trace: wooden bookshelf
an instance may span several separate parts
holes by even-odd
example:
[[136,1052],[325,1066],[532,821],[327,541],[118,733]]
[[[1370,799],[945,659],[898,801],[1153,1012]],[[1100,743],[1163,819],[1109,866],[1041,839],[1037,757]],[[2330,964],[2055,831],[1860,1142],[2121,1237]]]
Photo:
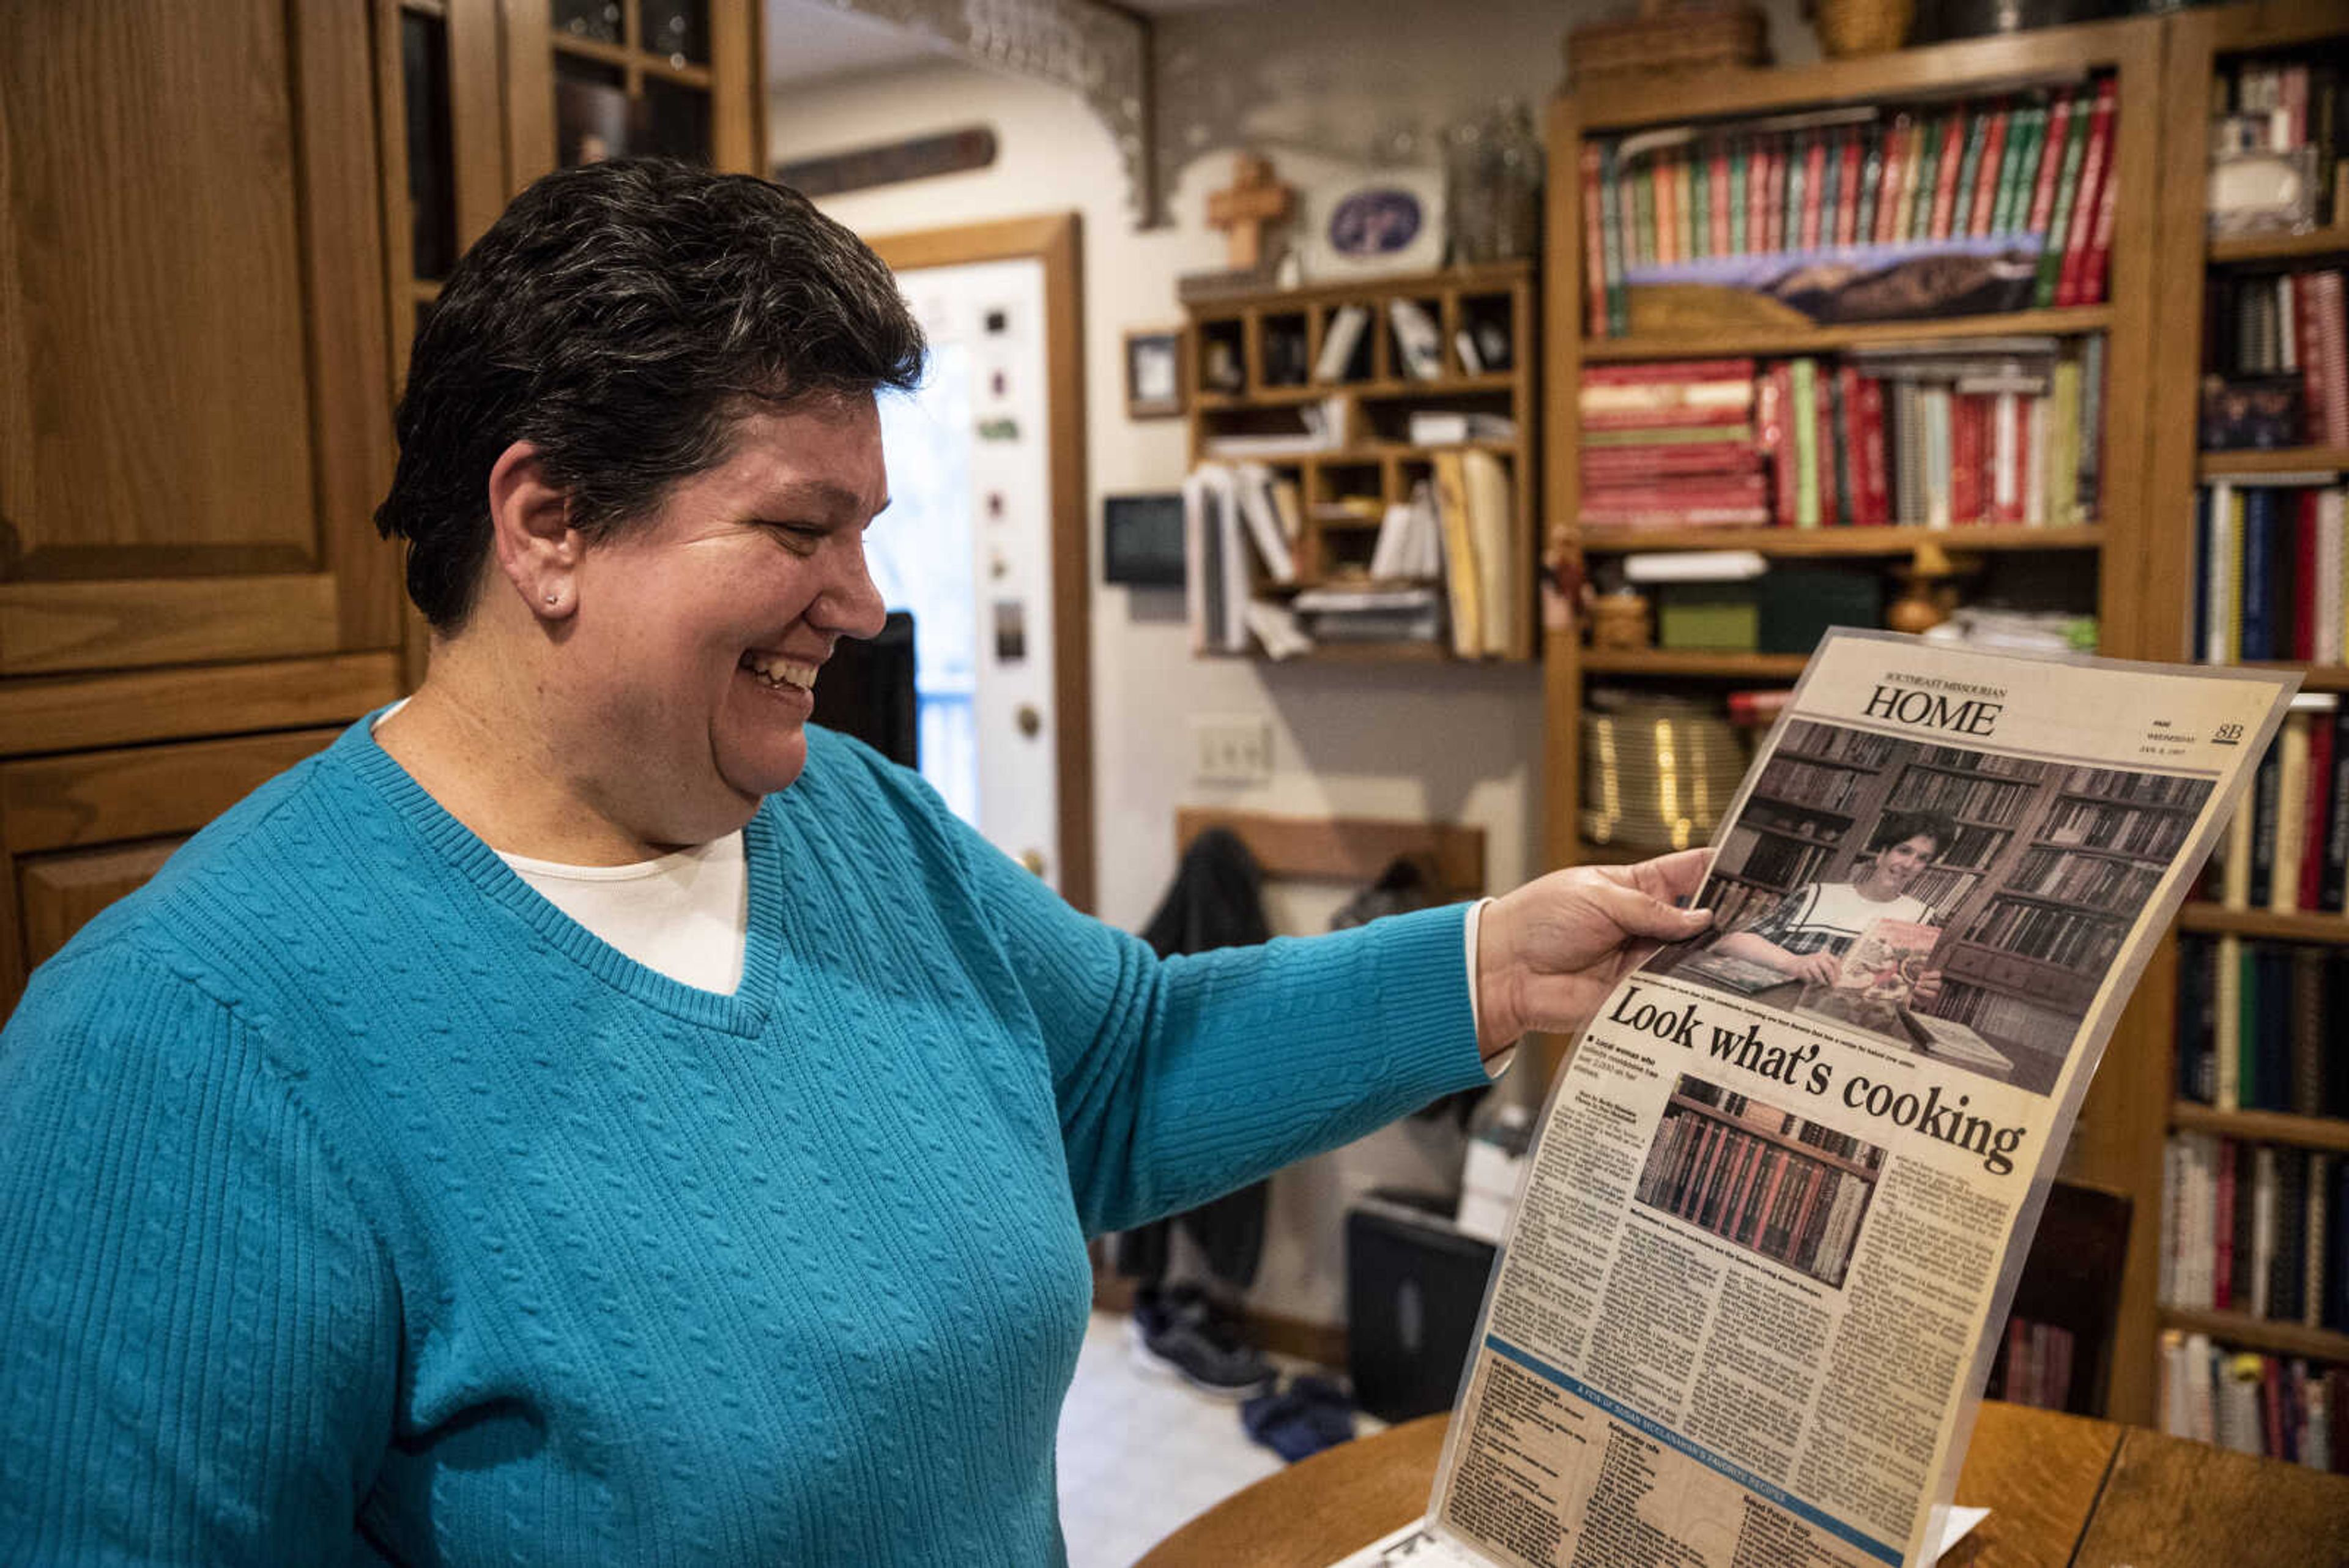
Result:
[[2264,475],[2349,471],[2349,448],[2314,446],[2292,448],[2200,452],[2195,468],[2199,478],[2210,479],[2237,475]]
[[[1552,243],[1546,263],[1545,481],[1558,565],[1578,569],[1586,556],[1650,550],[1751,549],[1772,557],[1896,561],[1929,543],[1954,554],[2054,553],[2090,558],[2102,649],[2116,656],[2173,658],[2183,579],[2165,594],[2148,594],[2147,547],[2176,510],[2157,488],[2148,424],[2156,410],[2154,378],[2165,322],[2200,317],[2161,306],[2159,258],[2167,254],[2166,137],[2187,115],[2165,87],[2166,19],[2140,18],[2040,30],[1777,70],[1707,72],[1675,80],[1669,95],[1638,84],[1598,88],[1555,104],[1550,119],[1549,234],[1581,236],[1579,168],[1583,137],[1832,106],[1995,93],[2111,72],[2119,84],[2111,157],[2116,199],[2106,303],[2090,306],[1857,326],[1645,329],[1635,313],[1629,336],[1588,338],[1581,244]],[[1936,344],[2008,335],[2071,337],[2105,335],[2103,490],[2096,525],[2075,528],[1625,530],[1580,528],[1578,402],[1584,366],[1678,358],[1800,355],[1889,344]],[[2148,1420],[2153,1413],[2161,1147],[2169,1111],[2166,1016],[2123,1022],[2082,1123],[2076,1176],[2133,1195],[2130,1273],[2115,1365],[2110,1413],[2122,1419]],[[1579,841],[1580,713],[1586,683],[1601,679],[1682,680],[1700,692],[1724,681],[1785,682],[1806,662],[1797,656],[1607,651],[1583,648],[1569,623],[1548,633],[1546,845],[1554,865],[1605,854]],[[1964,869],[1968,903],[1997,883],[1995,857]],[[2171,494],[2191,494],[2192,435],[2172,452],[2186,466]],[[1999,853],[2018,859],[2033,847],[2017,834]],[[2206,137],[2197,117],[2190,143],[2198,160]]]
[[2349,1361],[2349,1335],[2298,1324],[2271,1321],[2240,1314],[2162,1308],[2158,1314],[2162,1325],[2189,1332],[2199,1332],[2228,1345],[2280,1355],[2313,1357],[2335,1362]]
[[[1349,498],[1368,503],[1381,514],[1430,475],[1439,451],[1474,451],[1498,456],[1509,473],[1512,576],[1517,596],[1515,635],[1501,662],[1530,662],[1537,649],[1534,583],[1537,559],[1538,326],[1536,266],[1520,262],[1239,295],[1187,304],[1184,372],[1191,461],[1255,462],[1298,484],[1303,514],[1302,535],[1293,543],[1299,587],[1361,581],[1377,520],[1336,517],[1319,510]],[[1294,421],[1300,410],[1342,398],[1349,427],[1341,444],[1321,449],[1218,453],[1218,438],[1264,433],[1268,421]],[[1513,421],[1515,438],[1428,446],[1407,440],[1408,416],[1420,410],[1497,415]],[[1408,300],[1427,310],[1442,338],[1444,369],[1434,377],[1410,376],[1389,312],[1391,303]],[[1452,659],[1448,643],[1366,642],[1320,645],[1302,658],[1315,662],[1418,663]],[[1316,374],[1333,317],[1347,306],[1364,306],[1371,315],[1347,374],[1325,380]],[[1462,332],[1481,324],[1506,333],[1510,360],[1503,369],[1471,369],[1457,345]],[[1288,585],[1267,586],[1268,597],[1290,592]]]
[[1789,527],[1636,529],[1629,528],[1568,528],[1559,530],[1557,537],[1588,555],[1661,551],[1744,550],[1773,556],[1904,556],[1929,544],[1960,554],[2101,549],[2107,535],[2103,525],[2075,526],[1960,525],[1946,529],[1911,526],[1805,529]]
[[2349,1153],[2349,1122],[2336,1117],[2308,1116],[2261,1111],[2223,1110],[2181,1100],[2173,1107],[2172,1125],[2179,1130],[2205,1132],[2242,1141],[2284,1144],[2313,1149]]
[[[2209,112],[2215,76],[2236,57],[2282,54],[2349,39],[2349,14],[2334,0],[2263,0],[2260,3],[2182,10],[2166,19],[2158,228],[2153,235],[2157,318],[2179,329],[2158,335],[2146,390],[2148,410],[2140,602],[2146,610],[2142,656],[2167,660],[2198,657],[2186,615],[2200,565],[2194,557],[2196,485],[2205,479],[2349,471],[2349,449],[2313,446],[2267,452],[2199,452],[2199,393],[2206,290],[2213,269],[2313,262],[2349,251],[2349,223],[2306,234],[2211,238],[2205,217]],[[2205,1333],[2220,1343],[2277,1354],[2349,1361],[2349,1335],[2257,1320],[2243,1314],[2172,1311],[2157,1305],[2165,1138],[2171,1128],[2207,1131],[2239,1139],[2349,1152],[2349,1123],[2248,1111],[2223,1111],[2174,1101],[2178,960],[2174,942],[2165,941],[2147,967],[2111,1054],[2133,1066],[2100,1074],[2096,1094],[2124,1106],[2134,1141],[2098,1149],[2113,1182],[2135,1195],[2132,1243],[2115,1369],[2116,1417],[2148,1418],[2160,1376],[2157,1332],[2164,1326]],[[2295,942],[2349,943],[2349,917],[2230,909],[2199,900],[2183,906],[2176,929],[2201,934]],[[2349,691],[2349,670],[2294,665],[2309,691]],[[2124,1406],[2122,1388],[2143,1391]]]

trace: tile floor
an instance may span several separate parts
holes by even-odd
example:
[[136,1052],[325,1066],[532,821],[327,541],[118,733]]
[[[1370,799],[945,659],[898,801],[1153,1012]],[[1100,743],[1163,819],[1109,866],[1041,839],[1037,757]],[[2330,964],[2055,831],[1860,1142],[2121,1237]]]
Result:
[[[1129,1568],[1133,1562],[1184,1522],[1230,1494],[1285,1467],[1279,1456],[1249,1441],[1241,1427],[1237,1403],[1214,1399],[1136,1366],[1128,1350],[1125,1316],[1096,1312],[1090,1324],[1059,1431],[1059,1490],[1071,1568]],[[1358,1415],[1357,1430],[1367,1435],[1380,1424]]]

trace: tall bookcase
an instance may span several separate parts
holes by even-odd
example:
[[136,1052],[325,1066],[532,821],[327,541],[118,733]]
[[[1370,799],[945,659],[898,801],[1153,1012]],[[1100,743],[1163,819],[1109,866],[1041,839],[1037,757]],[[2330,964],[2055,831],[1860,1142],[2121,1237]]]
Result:
[[[2167,22],[2160,228],[2157,233],[2159,317],[2169,323],[2199,324],[2213,278],[2313,266],[2349,268],[2349,216],[2336,211],[2330,225],[2313,232],[2224,239],[2208,235],[2205,211],[2208,130],[2214,78],[2242,59],[2304,59],[2321,52],[2337,63],[2349,59],[2349,11],[2326,0],[2294,0],[2180,12]],[[2159,1328],[2202,1332],[2219,1343],[2261,1353],[2349,1364],[2349,1334],[2235,1314],[2175,1310],[2157,1299],[2161,1233],[2146,1226],[2161,1210],[2164,1138],[2172,1131],[2207,1132],[2225,1138],[2349,1156],[2349,1121],[2257,1111],[2220,1110],[2176,1098],[2178,951],[2166,941],[2141,981],[2137,1015],[2146,1016],[2141,1064],[2120,1088],[2142,1140],[2112,1154],[2138,1206],[2115,1387],[2144,1388],[2143,1400],[2118,1413],[2143,1418],[2151,1412]],[[2349,476],[2349,448],[2306,446],[2284,450],[2207,453],[2198,451],[2201,333],[2185,328],[2158,340],[2150,387],[2144,656],[2192,659],[2190,600],[2201,566],[2195,557],[2197,485],[2232,476],[2316,473]],[[2179,931],[2349,948],[2349,918],[2335,914],[2278,914],[2195,901],[2180,912]],[[2301,665],[2304,690],[2349,692],[2349,666]],[[2332,1018],[2327,1049],[2345,1050],[2340,1019]]]
[[[1549,119],[1549,234],[1544,282],[1546,559],[1563,579],[1576,582],[1590,564],[1631,551],[1744,548],[1773,557],[1897,564],[1929,542],[1986,556],[2044,551],[2092,570],[2103,650],[2123,658],[2160,652],[2166,616],[2150,612],[2147,590],[2147,553],[2176,507],[2158,504],[2150,447],[2158,339],[2165,114],[2164,21],[2144,18],[2052,29],[1779,70],[1715,72],[1676,78],[1669,94],[1645,87],[1604,88],[1554,102]],[[1918,105],[2082,82],[2093,75],[2116,82],[2111,146],[2114,217],[2108,290],[2100,305],[1835,327],[1714,327],[1695,319],[1631,320],[1630,333],[1596,338],[1588,332],[1583,245],[1582,191],[1577,179],[1585,140],[1702,122],[1726,125],[1837,107]],[[2104,337],[2104,487],[2095,522],[2066,527],[1584,529],[1580,526],[1579,394],[1588,365],[1839,353],[1871,346],[2029,337]],[[2071,1172],[2136,1198],[2130,1293],[2116,1362],[2111,1409],[2123,1418],[2149,1419],[2154,1401],[2155,1273],[2165,1100],[2142,1090],[2166,1055],[2167,1008],[2140,1002],[2123,1021],[2083,1117]],[[1553,865],[1611,857],[1578,836],[1579,726],[1588,688],[1596,681],[1714,691],[1787,681],[1802,670],[1803,656],[1587,649],[1566,606],[1554,601],[1544,641],[1547,738],[1546,846]],[[2018,994],[2046,977],[2011,973],[1991,943],[1965,945],[1983,960],[1956,980]],[[2038,850],[2072,857],[2075,846],[2031,844],[2014,833],[1984,849],[1998,864]],[[1961,931],[2005,916],[1971,890],[1958,911]],[[2167,996],[2149,980],[2141,996]]]

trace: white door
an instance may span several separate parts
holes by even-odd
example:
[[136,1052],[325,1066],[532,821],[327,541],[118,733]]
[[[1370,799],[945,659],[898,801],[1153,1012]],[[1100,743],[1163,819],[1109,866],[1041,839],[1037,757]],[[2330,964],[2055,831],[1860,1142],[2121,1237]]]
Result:
[[867,537],[874,574],[891,607],[915,614],[922,771],[950,805],[994,843],[1061,888],[1051,493],[1044,264],[1024,258],[902,270],[897,277],[932,346],[923,389],[881,400],[893,505]]

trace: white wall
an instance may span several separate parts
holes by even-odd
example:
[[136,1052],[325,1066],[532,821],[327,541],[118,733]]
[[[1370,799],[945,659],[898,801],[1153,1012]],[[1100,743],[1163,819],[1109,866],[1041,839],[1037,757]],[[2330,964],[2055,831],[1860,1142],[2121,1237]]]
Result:
[[[1172,874],[1174,813],[1183,804],[1463,823],[1485,827],[1494,891],[1538,871],[1542,710],[1538,668],[1287,666],[1190,658],[1179,593],[1098,585],[1098,522],[1102,494],[1175,487],[1186,464],[1182,421],[1130,421],[1123,401],[1122,333],[1180,321],[1175,278],[1224,265],[1224,237],[1204,223],[1206,193],[1230,182],[1229,145],[1192,160],[1168,194],[1174,225],[1143,233],[1133,227],[1122,167],[1108,133],[1071,92],[943,60],[882,76],[792,87],[770,100],[771,149],[779,160],[843,151],[981,122],[994,129],[1000,151],[991,169],[833,197],[824,209],[866,236],[1073,209],[1082,219],[1090,518],[1096,532],[1092,632],[1099,914],[1129,930],[1144,923]],[[1294,185],[1332,176],[1397,130],[1432,144],[1445,125],[1511,95],[1539,105],[1557,88],[1571,6],[1547,0],[1410,5],[1402,0],[1290,0],[1260,8],[1187,13],[1161,19],[1160,55],[1182,122],[1234,126]],[[1269,1310],[1326,1322],[1340,1316],[1334,1224],[1350,1193],[1379,1181],[1444,1179],[1448,1156],[1400,1128],[1318,1163],[1329,1182],[1283,1189],[1257,1303]],[[1270,783],[1239,790],[1193,782],[1189,714],[1262,715],[1275,736]],[[1807,32],[1773,17],[1781,58],[1813,57]]]

